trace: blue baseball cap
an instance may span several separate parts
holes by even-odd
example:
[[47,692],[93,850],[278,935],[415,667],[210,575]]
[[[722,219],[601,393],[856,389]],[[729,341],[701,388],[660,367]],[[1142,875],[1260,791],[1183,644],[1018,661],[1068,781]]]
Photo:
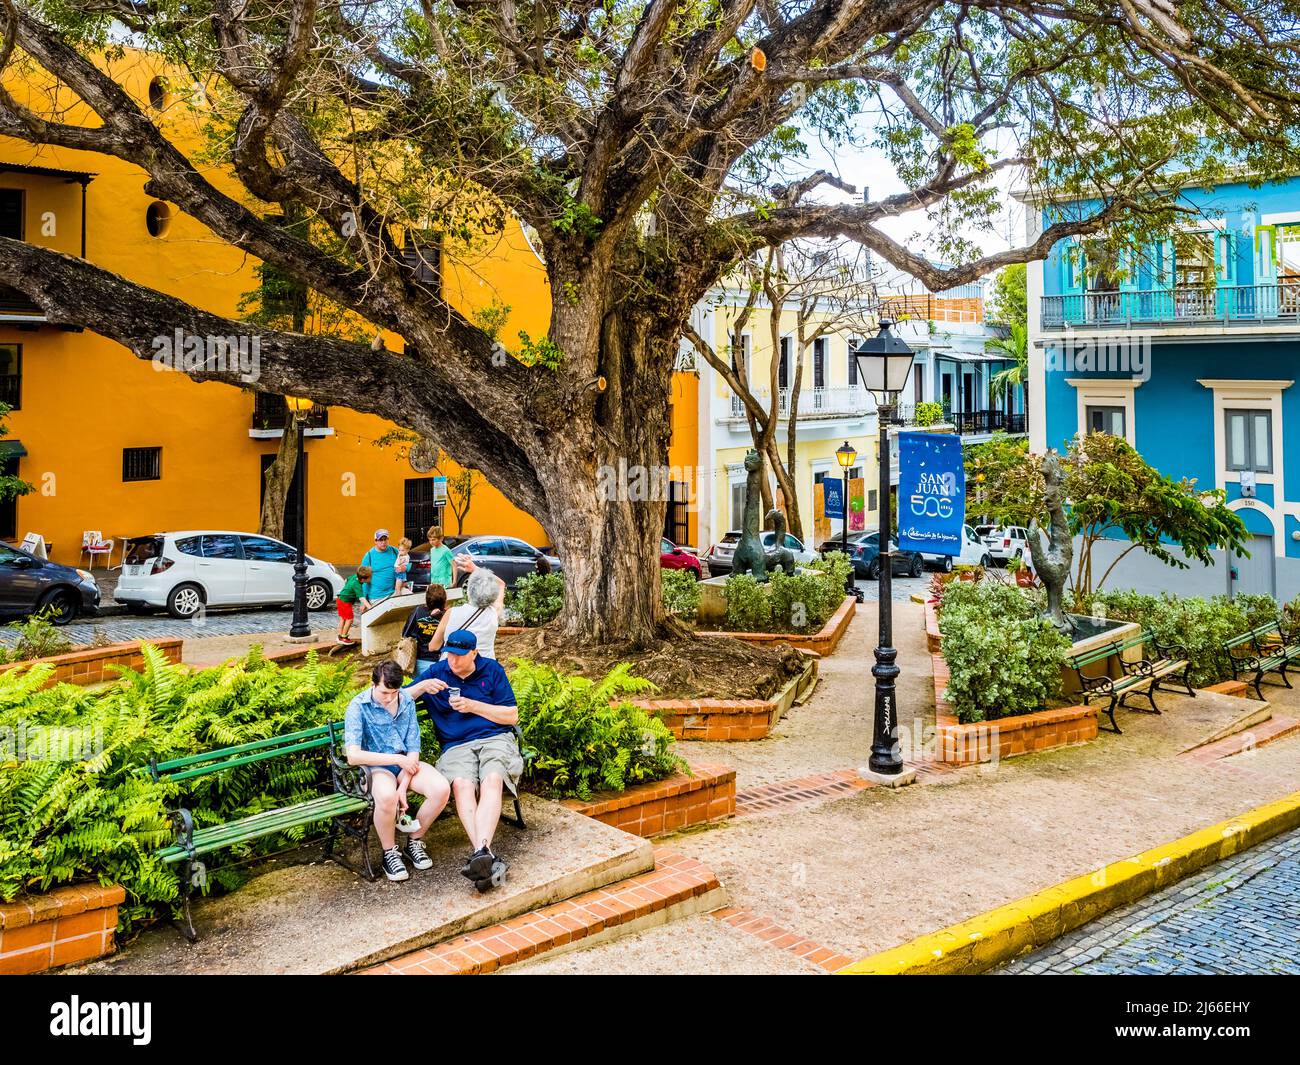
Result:
[[452,633],[447,639],[444,648],[448,653],[459,654],[464,654],[475,651],[477,647],[477,637],[473,631],[466,629],[461,629]]

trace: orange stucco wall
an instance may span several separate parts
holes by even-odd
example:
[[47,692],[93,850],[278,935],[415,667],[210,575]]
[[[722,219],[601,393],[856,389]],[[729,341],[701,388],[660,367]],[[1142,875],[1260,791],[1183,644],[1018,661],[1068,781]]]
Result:
[[[175,372],[162,372],[95,333],[0,323],[0,343],[21,345],[23,374],[21,406],[8,417],[9,437],[28,449],[17,472],[37,489],[17,502],[16,538],[35,531],[52,543],[55,560],[76,562],[83,531],[96,530],[111,538],[189,528],[257,529],[260,496],[260,456],[275,452],[277,441],[249,438],[254,396],[234,386],[196,383]],[[220,314],[237,317],[240,297],[256,286],[253,261],[177,210],[161,238],[147,232],[143,171],[114,159],[0,139],[0,162],[96,173],[87,193],[87,257],[91,262]],[[336,407],[329,410],[330,437],[308,439],[307,545],[310,552],[340,564],[356,564],[380,525],[402,535],[405,479],[419,476],[399,452],[373,443],[393,427],[379,418]],[[467,312],[499,300],[512,308],[501,338],[512,349],[522,328],[535,337],[546,331],[550,307],[545,272],[516,223],[500,235],[461,249],[444,266],[445,295]],[[80,252],[81,187],[53,177],[0,172],[0,187],[25,190],[25,240],[72,254]],[[488,483],[478,488],[465,524],[465,533],[492,532],[516,535],[539,545],[550,541],[543,528]],[[678,373],[674,383],[675,408],[683,422],[675,425],[672,464],[693,468],[697,459],[695,377]],[[113,74],[134,97],[143,101],[162,63],[138,52],[112,64]],[[161,480],[123,482],[122,449],[129,447],[162,447]],[[193,158],[202,116],[183,100],[169,107],[163,128]],[[238,189],[227,175],[214,170],[209,179],[234,195]],[[40,89],[8,80],[5,86],[21,97]],[[66,121],[85,120],[74,107]],[[450,508],[445,523],[456,531]]]

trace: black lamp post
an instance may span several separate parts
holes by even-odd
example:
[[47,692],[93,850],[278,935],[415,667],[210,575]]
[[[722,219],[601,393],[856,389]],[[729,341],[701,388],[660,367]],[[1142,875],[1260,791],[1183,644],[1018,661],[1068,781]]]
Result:
[[911,370],[914,353],[907,343],[890,332],[892,322],[882,319],[877,337],[864,341],[854,353],[865,387],[878,397],[879,447],[879,490],[880,504],[878,568],[879,632],[872,673],[875,678],[875,707],[872,749],[868,765],[876,773],[892,775],[902,772],[903,764],[897,739],[896,679],[900,672],[896,663],[897,651],[892,645],[892,561],[890,546],[892,532],[889,427],[894,415],[898,395],[902,392]]
[[[842,548],[845,555],[849,556],[848,536],[849,516],[849,472],[857,457],[857,452],[847,440],[843,445],[835,451],[836,457],[843,471],[843,515]],[[850,565],[848,573],[846,591],[851,595],[856,593],[853,566],[850,558]]]
[[296,535],[295,547],[293,617],[289,636],[293,639],[304,639],[312,635],[308,620],[307,595],[307,568],[305,556],[305,507],[306,473],[304,467],[304,434],[306,415],[313,405],[310,399],[298,397],[285,397],[296,431],[296,478],[298,485],[295,495]]

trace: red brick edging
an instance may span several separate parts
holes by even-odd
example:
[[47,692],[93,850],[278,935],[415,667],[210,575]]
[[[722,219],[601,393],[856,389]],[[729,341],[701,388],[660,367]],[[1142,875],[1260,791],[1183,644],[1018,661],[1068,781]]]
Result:
[[655,848],[655,869],[609,886],[400,957],[360,971],[361,975],[452,975],[485,974],[631,922],[642,920],[656,913],[723,890],[715,874],[702,863],[663,848]]
[[122,886],[73,885],[55,889],[47,894],[25,897],[9,903],[0,903],[0,975],[31,974],[62,966],[83,962],[114,952],[118,905],[126,898]]
[[668,779],[635,785],[621,793],[600,795],[587,802],[575,799],[564,800],[562,805],[605,824],[642,837],[649,837],[731,817],[736,813],[736,772],[734,768],[717,765],[692,765],[692,775],[678,774]]
[[1255,698],[1249,685],[1243,680],[1226,680],[1202,689],[1206,691],[1238,697]]
[[936,757],[939,762],[954,765],[968,765],[1076,745],[1095,739],[1097,734],[1097,708],[1083,705],[1044,710],[1026,714],[967,724],[960,723],[951,705],[943,695],[951,677],[941,650],[932,651],[932,659],[936,714]]
[[841,604],[819,632],[809,635],[776,633],[717,631],[698,631],[695,635],[703,637],[729,637],[752,643],[786,643],[799,650],[813,652],[823,657],[832,654],[838,647],[856,612],[856,600],[851,596],[846,596]]
[[157,647],[172,664],[181,662],[183,641],[180,637],[154,640],[126,642],[82,649],[59,655],[10,663],[0,666],[0,672],[16,669],[25,670],[40,663],[54,666],[54,671],[44,687],[50,687],[61,682],[79,685],[89,685],[115,679],[119,674],[107,670],[108,666],[122,666],[138,671],[144,669],[143,643],[150,643]]
[[728,700],[724,699],[646,699],[630,700],[633,704],[653,713],[661,719],[677,739],[688,741],[741,741],[763,739],[794,703],[816,683],[818,659],[812,659],[803,673],[792,679],[771,699]]
[[833,973],[852,963],[853,959],[824,947],[817,943],[790,932],[775,924],[770,918],[747,911],[730,908],[723,908],[714,912],[712,916],[775,947],[786,951],[817,965],[828,973]]

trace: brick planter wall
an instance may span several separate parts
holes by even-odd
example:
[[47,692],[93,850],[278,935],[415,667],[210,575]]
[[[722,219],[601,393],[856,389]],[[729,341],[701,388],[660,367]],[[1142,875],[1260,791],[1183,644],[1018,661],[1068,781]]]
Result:
[[[0,672],[12,669],[25,669],[40,663],[52,664],[55,670],[45,687],[64,682],[80,685],[88,685],[115,679],[118,674],[105,668],[114,665],[140,670],[145,666],[141,640],[70,652],[66,654],[0,665]],[[147,641],[158,648],[171,663],[181,662],[183,641],[180,637]]]
[[951,677],[941,651],[935,649],[932,653],[936,715],[936,760],[943,764],[969,765],[1080,744],[1097,738],[1097,708],[1083,705],[1046,710],[989,721],[967,724],[958,722],[955,712],[943,694]]
[[786,643],[799,650],[813,652],[823,657],[832,654],[838,647],[856,612],[856,599],[846,595],[841,604],[818,633],[807,635],[772,633],[718,631],[701,631],[696,634],[705,637],[729,637],[752,643]]
[[736,808],[736,774],[733,768],[715,765],[692,765],[693,776],[678,774],[665,780],[636,785],[620,793],[598,795],[588,802],[573,799],[563,801],[563,805],[593,819],[642,837],[649,837],[733,816]]
[[657,715],[678,739],[689,741],[734,741],[763,739],[792,705],[811,689],[817,677],[817,659],[813,659],[802,674],[789,681],[784,688],[770,699],[727,700],[723,699],[667,700],[638,699],[631,702]]
[[27,897],[11,903],[0,903],[0,975],[22,975],[83,962],[114,952],[118,905],[125,900],[125,892],[121,886],[76,885],[59,888],[47,894]]

